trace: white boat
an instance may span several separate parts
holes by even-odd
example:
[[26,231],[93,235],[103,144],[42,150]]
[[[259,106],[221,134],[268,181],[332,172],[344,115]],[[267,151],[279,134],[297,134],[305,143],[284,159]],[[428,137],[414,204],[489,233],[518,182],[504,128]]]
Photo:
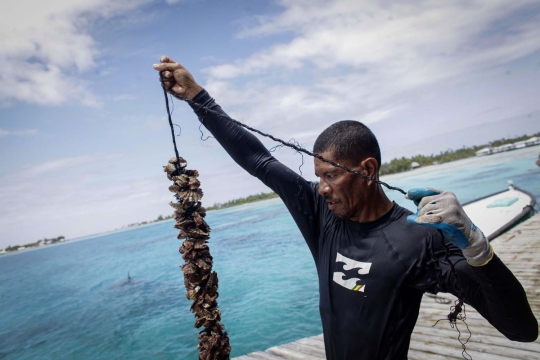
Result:
[[524,220],[534,213],[534,207],[536,203],[536,199],[534,195],[526,191],[515,186],[512,181],[508,181],[508,189],[462,204],[465,211],[475,225],[481,229],[489,241],[494,239],[515,225]]

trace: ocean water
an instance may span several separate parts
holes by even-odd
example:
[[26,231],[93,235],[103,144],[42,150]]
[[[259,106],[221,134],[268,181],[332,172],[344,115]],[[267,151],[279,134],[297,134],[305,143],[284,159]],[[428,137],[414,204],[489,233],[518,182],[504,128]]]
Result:
[[[177,250],[180,244],[171,220],[153,225],[0,257],[0,359],[197,359],[197,329],[193,328],[194,319],[189,310],[190,301],[186,300],[182,274],[179,268],[183,261]],[[230,337],[234,357],[322,332],[318,312],[318,292],[315,266],[308,249],[281,201],[275,199],[208,213],[207,219],[213,230],[210,245],[214,260],[214,268],[219,274],[220,296],[218,300],[222,313],[222,320]],[[486,157],[463,160],[385,177],[385,181],[405,189],[428,186],[454,191],[462,202],[504,189],[508,180],[540,197],[540,168],[534,164],[540,148],[536,147]],[[388,195],[398,203],[413,210],[413,205],[398,193],[392,192]]]

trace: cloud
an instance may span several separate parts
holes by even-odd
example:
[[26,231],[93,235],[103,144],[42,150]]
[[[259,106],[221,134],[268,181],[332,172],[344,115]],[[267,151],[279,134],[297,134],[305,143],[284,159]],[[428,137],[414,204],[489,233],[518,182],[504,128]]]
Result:
[[473,78],[540,50],[540,6],[533,0],[516,1],[488,0],[464,3],[460,1],[409,1],[405,2],[341,0],[332,1],[314,0],[281,0],[282,12],[272,16],[258,16],[246,22],[255,26],[246,27],[238,34],[239,38],[281,35],[279,39],[289,38],[241,59],[206,68],[208,77],[205,87],[225,106],[232,108],[234,115],[255,121],[261,126],[286,125],[295,134],[303,134],[305,126],[321,130],[329,121],[350,118],[370,123],[383,121],[410,107],[412,93],[443,84],[447,86]]
[[83,156],[63,158],[46,162],[38,165],[37,166],[27,167],[24,171],[25,176],[32,177],[40,176],[46,173],[61,171],[66,171],[70,170],[75,167],[79,166],[95,161],[94,157],[86,155]]
[[0,249],[9,244],[33,242],[41,238],[63,235],[69,238],[110,230],[133,222],[154,219],[160,214],[171,214],[173,209],[167,204],[174,199],[167,189],[170,184],[163,172],[155,169],[143,171],[140,158],[116,153],[105,153],[62,158],[51,161],[22,166],[4,174],[0,174],[0,212]]
[[125,94],[117,96],[116,95],[113,99],[113,101],[132,101],[137,99],[137,97],[133,95]]
[[[162,130],[166,128],[167,128],[167,123],[168,119],[165,117],[160,117],[162,118],[157,118],[145,121],[144,126],[148,127],[154,130]],[[175,129],[179,132],[181,130]]]
[[0,137],[7,136],[29,136],[34,135],[38,133],[37,129],[17,130],[8,130],[0,129]]
[[[357,69],[376,67],[384,67],[385,71],[400,75],[399,80],[413,85],[435,79],[453,74],[469,67],[501,64],[539,50],[540,29],[537,27],[540,9],[535,1],[476,1],[464,6],[461,1],[388,2],[339,0],[335,1],[280,1],[286,11],[275,17],[262,17],[259,25],[242,31],[241,36],[263,36],[287,31],[296,34],[291,41],[274,46],[233,64],[225,64],[210,69],[212,76],[227,78],[254,73],[273,67],[298,68],[310,63],[321,69],[334,68],[338,66],[350,66]],[[528,10],[534,15],[523,22],[523,12]]]
[[2,44],[0,51],[0,102],[15,100],[40,104],[57,105],[71,99],[75,99],[87,105],[94,105],[98,102],[87,89],[84,83],[77,79],[76,75],[93,68],[99,52],[93,39],[88,32],[93,21],[99,18],[108,18],[124,13],[151,0],[122,0],[118,1],[94,0],[64,0],[43,2],[36,0],[10,0],[0,3],[0,37]]

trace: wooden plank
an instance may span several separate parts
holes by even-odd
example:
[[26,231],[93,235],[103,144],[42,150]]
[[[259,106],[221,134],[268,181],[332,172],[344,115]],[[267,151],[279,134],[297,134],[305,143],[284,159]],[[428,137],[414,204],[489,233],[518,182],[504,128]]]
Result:
[[289,358],[279,356],[265,352],[254,352],[247,355],[252,359],[259,360],[286,360]]
[[323,352],[325,349],[324,343],[323,339],[305,338],[300,340],[299,339],[298,343],[308,345],[314,348],[317,348],[322,350]]
[[[512,358],[526,360],[538,360],[538,354],[537,352],[514,348],[510,348],[503,345],[483,344],[485,343],[469,341],[466,345],[468,352],[468,349],[488,354],[492,354],[506,357],[507,358]],[[423,334],[415,333],[414,339],[425,344],[435,344],[444,346],[450,349],[454,349],[459,348],[460,344],[458,343],[457,338],[451,337],[443,337]],[[465,341],[467,337],[461,340]]]
[[456,358],[433,353],[422,351],[411,349],[409,349],[408,356],[407,358],[410,360],[453,360]]
[[[496,253],[515,275],[524,287],[532,309],[537,319],[540,319],[540,215],[539,213],[506,234],[493,241],[492,245]],[[440,360],[463,359],[461,345],[458,341],[458,332],[454,329],[450,328],[447,321],[442,321],[435,327],[431,327],[437,320],[445,318],[449,311],[449,304],[439,304],[432,298],[424,296],[416,326],[412,334],[408,358],[412,360]],[[530,344],[510,341],[489,324],[486,320],[471,307],[467,306],[467,323],[473,335],[465,347],[474,360],[540,360],[540,339]],[[257,352],[235,358],[237,360],[294,360],[325,359],[323,334],[306,338],[287,344],[270,348],[264,352]],[[462,340],[469,336],[463,323],[458,323],[459,328],[462,332]],[[455,297],[450,294],[438,293],[439,296],[455,301]]]
[[[495,331],[474,331],[472,336],[470,342],[478,342],[484,344],[488,344],[500,346],[504,346],[512,350],[512,348],[533,351],[540,354],[540,342],[524,343],[509,341],[501,334]],[[415,328],[415,333],[449,338],[455,338],[457,334],[456,330],[448,329],[442,329],[430,327],[425,327],[419,324]],[[499,336],[491,335],[495,333]]]
[[308,360],[312,358],[312,356],[303,353],[289,348],[287,348],[282,345],[283,346],[278,346],[270,348],[266,351],[268,353],[284,357],[284,358],[294,360]]
[[[463,359],[462,355],[462,351],[461,347],[452,347],[452,348],[435,344],[428,343],[428,344],[418,341],[411,340],[410,347],[412,349],[423,351],[428,351],[440,355]],[[516,359],[514,358],[510,358],[493,354],[488,354],[480,352],[467,348],[467,351],[474,360],[505,360]]]
[[326,358],[324,350],[318,349],[319,348],[310,347],[309,345],[301,344],[297,342],[293,342],[293,343],[286,344],[281,346],[281,347],[299,352],[307,355],[310,357],[320,359],[324,359]]

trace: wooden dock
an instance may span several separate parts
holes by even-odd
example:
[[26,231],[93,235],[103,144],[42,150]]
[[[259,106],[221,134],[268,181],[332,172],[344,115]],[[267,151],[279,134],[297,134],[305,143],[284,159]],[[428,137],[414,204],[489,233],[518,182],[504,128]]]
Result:
[[[519,280],[525,289],[534,314],[540,323],[540,213],[491,242],[497,254],[512,271]],[[461,346],[457,339],[457,331],[449,327],[448,323],[441,322],[437,327],[431,327],[434,323],[448,313],[449,305],[437,303],[433,298],[424,295],[417,324],[412,335],[408,358],[418,360],[463,359]],[[530,343],[513,342],[507,339],[495,329],[473,309],[469,306],[467,310],[467,322],[473,334],[466,347],[468,352],[474,360],[507,360],[511,359],[540,360],[540,340]],[[272,347],[263,352],[256,352],[235,358],[237,360],[296,360],[325,359],[323,339],[322,335],[306,338],[290,343]],[[438,295],[451,300],[455,299],[452,295],[440,293]],[[459,328],[462,332],[466,329],[462,324]]]

